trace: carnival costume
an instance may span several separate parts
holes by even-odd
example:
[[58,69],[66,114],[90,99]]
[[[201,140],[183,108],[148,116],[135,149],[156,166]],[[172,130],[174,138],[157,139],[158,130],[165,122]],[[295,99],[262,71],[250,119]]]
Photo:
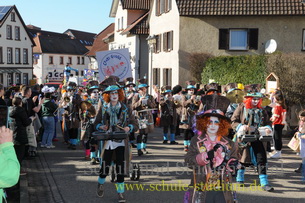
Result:
[[71,64],[67,64],[64,69],[64,75],[65,79],[64,84],[65,85],[69,82],[69,78],[71,74],[71,70],[72,70],[78,73],[78,70],[73,68],[69,66]]
[[80,105],[81,101],[81,97],[77,94],[76,93],[76,83],[72,82],[69,82],[67,87],[67,91],[64,96],[63,99],[66,104],[62,106],[64,106],[65,112],[63,115],[64,129],[64,133],[67,133],[69,140],[70,144],[68,148],[71,149],[75,150],[76,148],[77,141],[78,135],[78,130],[80,125],[79,110]]
[[147,153],[146,147],[148,135],[148,133],[152,132],[152,131],[154,127],[153,118],[151,110],[156,107],[155,101],[152,95],[147,94],[147,88],[149,87],[145,79],[141,79],[140,78],[138,87],[139,93],[134,96],[132,102],[132,106],[134,111],[135,110],[137,115],[136,117],[139,123],[139,134],[137,137],[137,146],[138,154],[139,156],[143,155],[143,153],[142,149]]
[[187,81],[188,86],[187,86],[186,90],[188,91],[187,95],[183,96],[182,99],[183,108],[181,118],[181,123],[180,128],[184,129],[184,150],[187,151],[190,144],[190,141],[194,134],[192,130],[193,123],[193,119],[199,108],[200,103],[201,102],[197,100],[195,93],[196,89],[194,81]]
[[218,104],[218,105],[214,103],[214,107],[219,107],[220,109],[212,109],[207,110],[203,113],[196,115],[196,134],[192,139],[189,149],[185,157],[185,161],[188,166],[193,169],[193,173],[194,177],[191,181],[191,185],[193,189],[189,189],[184,196],[184,201],[189,203],[194,202],[220,202],[233,203],[236,199],[236,193],[232,187],[232,175],[235,171],[234,170],[238,165],[238,147],[234,142],[227,138],[229,127],[230,129],[230,120],[224,116],[224,114],[221,110],[226,110],[226,105]]
[[[96,130],[102,132],[119,132],[122,128],[126,133],[127,131],[132,132],[138,130],[138,125],[132,114],[131,109],[128,109],[126,105],[121,101],[125,100],[123,90],[117,85],[115,81],[109,85],[103,93],[104,103],[102,107],[99,111],[94,124]],[[115,159],[117,179],[116,187],[119,198],[119,202],[125,202],[125,199],[123,195],[124,191],[124,175],[128,174],[129,166],[129,159],[130,155],[129,151],[128,136],[124,140],[120,139],[111,139],[104,142],[101,156],[103,161],[102,161],[99,178],[98,179],[98,184],[97,195],[102,198],[104,194],[104,185],[106,177],[109,173],[109,169],[113,160],[113,156],[115,153]]]
[[92,136],[92,132],[94,131],[93,126],[98,109],[99,95],[99,90],[98,81],[89,81],[87,87],[87,93],[90,97],[88,99],[81,102],[80,104],[80,108],[81,130],[81,139],[84,145],[85,151],[85,155],[86,159],[90,159],[90,163],[93,165],[97,163],[98,161],[98,155],[97,153],[98,143]]
[[177,118],[176,105],[171,94],[171,88],[170,86],[166,86],[161,88],[161,94],[162,94],[160,102],[161,112],[161,125],[163,128],[163,144],[167,144],[168,142],[168,130],[170,130],[170,144],[177,144],[179,143],[175,141],[175,133],[177,121]]
[[[124,80],[125,82],[125,95],[126,99],[125,103],[129,109],[132,109],[132,100],[136,93],[134,87],[136,87],[135,83],[133,81],[133,77],[129,77]],[[138,147],[134,144],[135,140],[135,133],[133,132],[131,132],[129,136],[129,141],[134,149],[135,148]]]
[[[253,136],[266,134],[271,136],[272,134],[271,122],[267,113],[261,106],[262,99],[262,94],[258,92],[259,86],[257,85],[252,85],[248,87],[248,92],[245,101],[238,106],[231,118],[233,128],[236,132],[237,137],[239,141],[243,139],[242,136],[248,135]],[[244,181],[245,166],[253,164],[257,165],[260,182],[262,189],[268,191],[272,191],[275,189],[269,185],[267,173],[267,162],[266,147],[261,140],[257,137],[253,141],[249,142],[245,141],[243,142],[239,142],[239,146],[241,155],[240,161],[243,165],[242,169],[238,170],[236,181],[243,185]],[[255,156],[251,156],[252,153]]]

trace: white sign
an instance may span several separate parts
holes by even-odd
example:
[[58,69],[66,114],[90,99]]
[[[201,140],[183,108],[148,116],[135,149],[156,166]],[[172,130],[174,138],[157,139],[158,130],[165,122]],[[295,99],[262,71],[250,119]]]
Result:
[[112,75],[120,77],[120,81],[128,77],[132,77],[132,72],[130,62],[130,58],[128,49],[119,49],[117,50],[116,50],[96,52],[97,59],[99,71],[99,78],[100,82],[104,80],[105,78],[106,77]]
[[49,82],[62,82],[64,77],[64,73],[62,72],[48,72],[48,78]]
[[269,94],[276,91],[275,90],[277,87],[278,89],[277,85],[277,81],[267,81],[268,85],[267,83],[267,90],[266,90],[268,94],[269,92]]

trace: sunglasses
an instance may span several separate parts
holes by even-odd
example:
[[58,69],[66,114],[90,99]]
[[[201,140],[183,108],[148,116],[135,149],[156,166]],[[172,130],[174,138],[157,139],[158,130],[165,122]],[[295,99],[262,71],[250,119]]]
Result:
[[92,93],[99,93],[99,91],[92,91]]

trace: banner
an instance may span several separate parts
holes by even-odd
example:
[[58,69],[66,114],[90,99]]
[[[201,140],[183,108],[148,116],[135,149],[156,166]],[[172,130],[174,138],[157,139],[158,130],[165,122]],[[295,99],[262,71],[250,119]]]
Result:
[[96,52],[97,61],[99,70],[99,82],[103,81],[106,77],[112,75],[120,77],[120,81],[128,77],[132,77],[132,72],[130,62],[129,50],[126,48],[127,49],[122,49],[107,51]]

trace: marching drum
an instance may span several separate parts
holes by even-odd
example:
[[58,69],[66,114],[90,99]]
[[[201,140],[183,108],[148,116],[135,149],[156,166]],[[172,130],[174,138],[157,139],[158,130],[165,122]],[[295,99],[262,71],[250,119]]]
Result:
[[96,131],[92,133],[92,134],[94,138],[95,139],[99,141],[100,140],[122,140],[127,138],[129,134],[125,132],[108,132],[110,131],[104,132],[106,131],[102,132]]

